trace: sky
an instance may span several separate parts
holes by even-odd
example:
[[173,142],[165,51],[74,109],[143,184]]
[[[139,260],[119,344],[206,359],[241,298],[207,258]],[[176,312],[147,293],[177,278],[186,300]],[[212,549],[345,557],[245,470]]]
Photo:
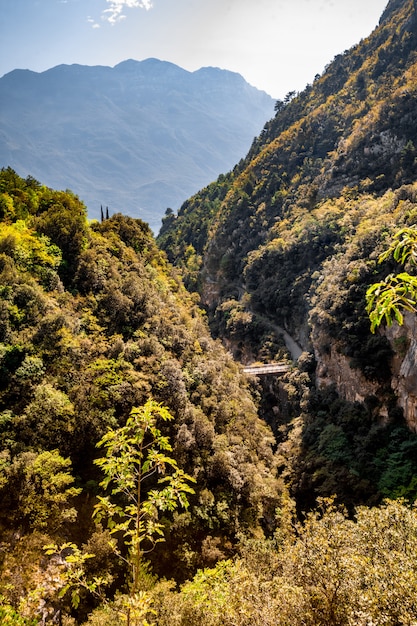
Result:
[[240,73],[250,84],[281,100],[289,91],[300,91],[338,55],[369,35],[376,26],[388,0],[0,0],[0,76],[17,68],[41,72],[60,64],[104,65],[113,66],[126,59],[142,60],[151,57],[172,62],[191,72],[210,65]]

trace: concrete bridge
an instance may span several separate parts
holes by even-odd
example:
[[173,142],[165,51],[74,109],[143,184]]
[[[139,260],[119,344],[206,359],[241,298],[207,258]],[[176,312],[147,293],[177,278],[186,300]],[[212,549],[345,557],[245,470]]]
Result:
[[255,365],[247,366],[243,368],[243,369],[246,374],[257,375],[280,375],[290,370],[291,366],[287,363],[275,363],[277,364]]

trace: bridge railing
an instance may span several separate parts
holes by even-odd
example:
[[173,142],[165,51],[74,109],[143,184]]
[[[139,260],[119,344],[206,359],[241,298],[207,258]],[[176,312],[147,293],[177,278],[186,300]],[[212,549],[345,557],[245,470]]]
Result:
[[291,366],[286,363],[276,363],[278,364],[256,365],[246,366],[243,368],[245,373],[249,374],[258,375],[276,374],[277,375],[289,371]]

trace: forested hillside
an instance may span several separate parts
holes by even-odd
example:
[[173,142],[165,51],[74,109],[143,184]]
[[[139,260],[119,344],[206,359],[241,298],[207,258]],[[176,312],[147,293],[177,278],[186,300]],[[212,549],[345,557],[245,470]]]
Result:
[[[167,541],[151,555],[156,573],[183,580],[197,569],[231,554],[238,532],[259,532],[272,526],[275,508],[280,502],[282,487],[276,474],[271,432],[259,418],[244,376],[220,344],[210,338],[206,322],[193,297],[186,292],[178,276],[158,250],[147,224],[118,214],[100,223],[87,223],[85,206],[73,194],[49,190],[33,179],[23,179],[10,169],[0,173],[1,212],[0,235],[1,302],[0,346],[1,500],[0,526],[2,546],[1,586],[5,596],[15,603],[22,599],[27,614],[36,613],[36,602],[47,594],[45,614],[57,606],[64,583],[54,579],[53,564],[46,562],[42,546],[54,542],[74,541],[100,551],[98,562],[90,567],[90,574],[105,568],[110,557],[106,530],[95,529],[90,514],[103,475],[93,463],[101,454],[95,446],[108,430],[124,425],[132,409],[145,405],[150,398],[168,408],[173,418],[161,433],[170,440],[177,464],[196,480],[189,508],[164,519]],[[123,587],[124,573],[120,559],[114,559],[111,587]]]
[[372,414],[387,417],[393,411],[402,410],[411,429],[416,427],[414,391],[410,382],[416,370],[411,367],[410,380],[401,380],[400,368],[415,337],[404,329],[388,339],[384,331],[372,335],[365,309],[365,293],[369,285],[395,270],[392,258],[379,265],[378,258],[399,228],[416,223],[416,136],[417,16],[414,1],[390,1],[375,32],[350,50],[336,57],[323,74],[299,94],[291,93],[276,105],[276,114],[253,144],[249,153],[230,174],[222,177],[185,203],[177,215],[167,215],[159,239],[170,260],[185,269],[186,285],[200,292],[209,314],[211,327],[243,361],[280,359],[283,351],[279,346],[279,327],[287,331],[316,360],[315,379],[320,389],[334,384],[341,399],[373,404]]
[[276,361],[290,356],[283,337],[284,330],[305,350],[288,381],[265,383],[262,413],[273,429],[278,442],[278,452],[290,491],[302,511],[315,504],[316,497],[336,494],[349,508],[361,503],[374,504],[384,495],[416,499],[416,350],[415,313],[408,313],[402,326],[382,327],[372,334],[366,307],[366,293],[370,285],[406,268],[415,276],[415,268],[406,260],[398,265],[390,255],[380,264],[379,260],[399,229],[416,225],[417,193],[417,6],[412,0],[391,0],[373,34],[339,56],[302,93],[289,93],[283,102],[276,102],[276,113],[253,144],[247,156],[231,171],[184,203],[177,215],[167,214],[158,241],[172,262],[182,268],[187,287],[200,293],[207,310],[211,329],[243,363]]

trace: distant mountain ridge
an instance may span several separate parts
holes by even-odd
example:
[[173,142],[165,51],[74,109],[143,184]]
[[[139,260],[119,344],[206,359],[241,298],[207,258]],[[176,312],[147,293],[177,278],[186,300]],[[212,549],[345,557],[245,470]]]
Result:
[[273,113],[274,101],[270,96],[250,85],[239,74],[211,67],[189,72],[171,63],[154,59],[141,61],[127,60],[112,68],[104,66],[61,65],[40,73],[24,70],[15,70],[0,78],[0,167],[12,166],[21,176],[30,175],[55,188],[69,188],[86,203],[91,217],[99,217],[100,205],[143,219],[156,231],[167,207],[177,208],[188,197],[215,179],[220,173],[230,170],[247,151],[253,139]]

